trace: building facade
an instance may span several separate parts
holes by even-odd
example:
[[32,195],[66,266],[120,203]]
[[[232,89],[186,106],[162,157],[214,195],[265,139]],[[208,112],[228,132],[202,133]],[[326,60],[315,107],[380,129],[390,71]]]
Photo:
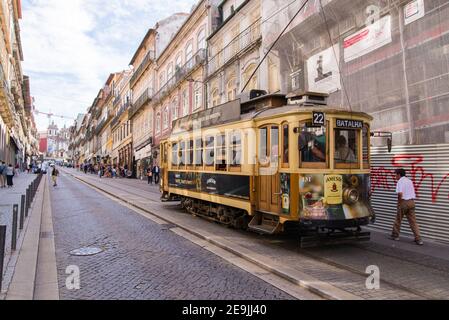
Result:
[[38,148],[37,134],[32,111],[32,102],[31,104],[29,77],[23,75],[22,68],[23,54],[20,35],[20,28],[19,21],[22,17],[21,4],[20,0],[5,0],[0,2],[0,161],[4,161],[7,163],[23,165],[30,163]]

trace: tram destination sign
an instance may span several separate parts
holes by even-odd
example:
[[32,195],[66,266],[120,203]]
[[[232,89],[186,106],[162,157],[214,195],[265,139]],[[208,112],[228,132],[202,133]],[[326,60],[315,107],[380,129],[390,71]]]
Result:
[[352,129],[362,129],[363,127],[363,121],[358,120],[344,119],[336,119],[336,126],[337,128]]

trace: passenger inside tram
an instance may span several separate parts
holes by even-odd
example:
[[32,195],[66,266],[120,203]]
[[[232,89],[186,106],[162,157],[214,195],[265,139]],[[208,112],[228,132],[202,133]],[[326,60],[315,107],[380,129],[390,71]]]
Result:
[[355,155],[353,150],[348,146],[346,137],[343,135],[339,135],[336,139],[336,144],[335,155],[334,157],[337,162],[344,163],[352,163],[357,162],[357,159]]

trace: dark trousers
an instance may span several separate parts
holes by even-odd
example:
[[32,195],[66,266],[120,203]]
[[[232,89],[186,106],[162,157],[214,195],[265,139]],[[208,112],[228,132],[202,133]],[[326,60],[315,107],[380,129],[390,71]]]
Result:
[[155,176],[155,184],[158,184],[159,182],[159,174],[157,173],[153,176]]
[[13,177],[12,175],[8,175],[6,176],[7,180],[7,185],[9,186],[13,186]]
[[152,184],[153,182],[153,177],[151,176],[147,176],[148,180],[148,184]]
[[415,240],[421,240],[419,229],[416,219],[415,210],[415,204],[414,200],[403,200],[399,206],[397,212],[396,219],[393,227],[392,236],[394,237],[398,237],[400,232],[401,224],[403,217],[406,216],[409,223],[410,227],[414,234]]

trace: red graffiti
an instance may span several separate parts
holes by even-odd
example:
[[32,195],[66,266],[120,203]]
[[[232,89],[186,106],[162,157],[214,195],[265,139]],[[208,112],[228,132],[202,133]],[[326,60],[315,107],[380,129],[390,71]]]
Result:
[[[437,202],[438,197],[442,186],[449,177],[447,173],[437,185],[434,174],[426,172],[426,170],[422,165],[424,159],[422,155],[397,155],[392,158],[391,165],[396,168],[403,168],[407,170],[408,175],[414,184],[417,197],[419,198],[419,195],[423,188],[423,183],[426,179],[430,179],[431,194],[433,203]],[[395,190],[397,179],[396,181],[395,169],[390,169],[383,167],[371,168],[371,190],[373,193],[376,189]]]

